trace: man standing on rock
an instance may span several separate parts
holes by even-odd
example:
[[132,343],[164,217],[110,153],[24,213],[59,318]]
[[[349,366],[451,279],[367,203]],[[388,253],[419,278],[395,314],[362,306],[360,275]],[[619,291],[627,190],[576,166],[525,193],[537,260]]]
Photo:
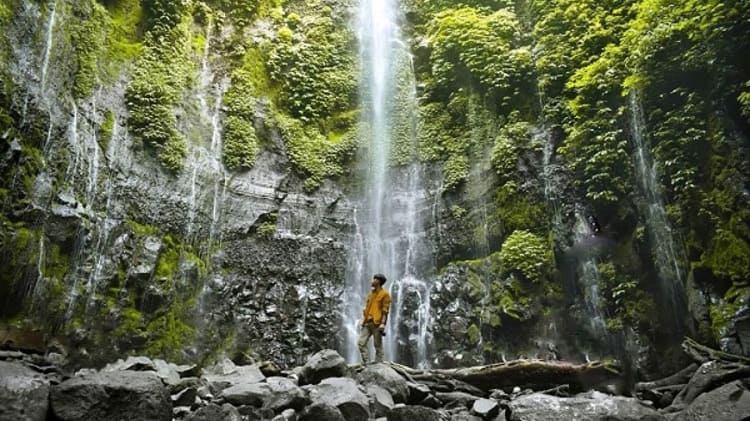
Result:
[[358,344],[361,355],[361,364],[366,364],[369,360],[367,347],[370,336],[372,336],[376,353],[376,362],[383,362],[383,351],[382,338],[384,335],[391,299],[390,294],[386,290],[382,288],[386,281],[386,277],[382,274],[377,273],[373,277],[371,283],[371,291],[368,295],[361,324],[361,331]]

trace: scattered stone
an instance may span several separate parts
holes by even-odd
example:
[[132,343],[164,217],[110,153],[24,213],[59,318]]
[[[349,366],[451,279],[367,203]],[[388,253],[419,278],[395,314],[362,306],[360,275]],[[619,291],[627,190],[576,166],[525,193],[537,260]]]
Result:
[[171,396],[172,406],[190,406],[195,402],[197,395],[197,389],[193,387],[189,387],[180,391],[176,394]]
[[142,356],[130,356],[124,361],[119,359],[116,363],[110,364],[104,367],[103,371],[116,371],[120,370],[141,371],[157,371],[155,364],[150,358]]
[[688,407],[685,411],[677,415],[673,420],[678,421],[696,421],[707,420],[718,421],[722,420],[731,421],[737,421],[745,419],[750,415],[750,391],[748,391],[748,385],[741,380],[737,380],[720,387],[697,397]]
[[176,384],[167,385],[170,394],[173,395],[187,388],[195,388],[196,390],[201,387],[204,387],[207,392],[209,390],[205,386],[201,386],[200,380],[195,377],[188,377],[180,379]]
[[0,420],[31,421],[43,421],[47,419],[48,405],[48,398],[50,390],[49,382],[41,375],[18,363],[0,361]]
[[353,379],[340,377],[325,378],[317,385],[311,388],[310,393],[310,397],[313,403],[324,403],[336,407],[347,421],[358,421],[370,418],[369,401],[366,395],[360,390],[358,385]]
[[324,402],[317,402],[305,408],[299,420],[302,421],[347,421],[337,407]]
[[366,385],[374,384],[382,387],[388,391],[393,398],[394,402],[401,403],[406,403],[410,395],[408,382],[391,367],[382,363],[380,364],[374,364],[366,366],[358,375],[358,379],[361,384]]
[[481,398],[464,392],[439,392],[434,395],[447,406],[453,406],[458,405],[463,406],[469,408],[477,400]]
[[105,372],[72,378],[52,388],[50,401],[53,414],[61,421],[135,420],[170,421],[172,414],[172,406],[166,389],[159,378],[154,373],[134,371],[121,371]]
[[222,390],[220,396],[230,403],[236,405],[249,405],[259,407],[263,405],[265,401],[269,399],[271,395],[271,391],[269,385],[265,383],[240,383]]
[[[462,412],[457,414],[453,414],[450,419],[450,421],[482,421],[482,418],[479,417],[465,412]],[[504,421],[504,417],[503,420]]]
[[207,374],[203,376],[207,383],[212,394],[219,395],[222,390],[233,386],[253,384],[264,381],[265,377],[259,369],[255,365],[247,366],[235,366],[232,364],[233,367],[226,373],[227,366],[226,365],[221,369],[224,373],[216,374]]
[[181,378],[179,374],[176,369],[176,366],[165,361],[160,359],[157,359],[152,362],[154,362],[155,370],[158,377],[167,385],[174,385],[179,383]]
[[271,361],[264,361],[260,363],[259,362],[258,367],[264,375],[268,377],[279,376],[282,374],[282,370],[275,363]]
[[215,421],[219,420],[224,421],[241,421],[242,417],[238,411],[234,406],[227,404],[221,406],[214,404],[209,404],[209,405],[199,409],[185,418],[185,421]]
[[665,420],[664,416],[633,398],[606,395],[598,392],[567,398],[563,398],[537,393],[526,395],[513,400],[509,402],[510,415],[510,421],[544,421],[556,419],[564,420],[568,419],[582,421],[639,421],[643,420],[654,421],[660,421]]
[[301,410],[309,401],[303,392],[292,380],[281,377],[269,377],[267,381],[271,394],[264,402],[264,407],[268,408],[276,412],[282,411],[291,408],[295,410]]
[[336,377],[342,377],[346,375],[348,371],[348,367],[344,358],[333,350],[327,349],[318,352],[312,356],[300,370],[300,385],[311,384],[316,384],[325,378]]
[[497,416],[500,410],[498,402],[494,400],[482,398],[474,401],[471,411],[472,414],[476,415],[485,419],[489,419]]
[[197,365],[193,364],[191,365],[177,365],[175,369],[180,377],[183,378],[200,377],[200,371]]
[[386,416],[394,406],[394,401],[390,393],[385,389],[377,385],[368,385],[366,388],[367,394],[370,398],[371,403],[370,407],[375,417],[382,417]]
[[285,410],[280,414],[273,418],[272,421],[297,421],[298,419],[297,414],[295,410],[290,408]]
[[387,421],[437,421],[441,419],[440,413],[434,409],[422,406],[399,406],[401,407],[396,407],[387,415]]

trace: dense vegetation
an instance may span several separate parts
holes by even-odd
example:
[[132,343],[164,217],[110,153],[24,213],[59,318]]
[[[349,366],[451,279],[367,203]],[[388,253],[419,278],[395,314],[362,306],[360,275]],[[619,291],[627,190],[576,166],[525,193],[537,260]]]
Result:
[[[549,311],[553,301],[561,301],[574,217],[560,210],[572,203],[596,217],[610,246],[597,256],[601,301],[609,334],[633,331],[649,337],[667,322],[655,308],[669,300],[657,286],[660,271],[652,251],[657,248],[648,219],[648,201],[636,168],[635,109],[642,109],[644,140],[656,164],[660,197],[677,246],[685,288],[714,298],[703,319],[693,307],[699,334],[706,340],[719,340],[750,291],[750,200],[748,194],[750,140],[750,2],[725,0],[687,1],[665,0],[403,0],[418,89],[416,148],[402,143],[411,133],[401,128],[393,163],[398,166],[416,159],[442,168],[445,193],[461,254],[442,259],[439,264],[466,266],[471,275],[470,293],[478,297],[488,291],[490,304],[476,314],[469,341],[501,328],[503,321],[527,322]],[[223,165],[231,172],[251,170],[264,150],[284,154],[306,191],[314,192],[326,178],[344,182],[366,129],[359,121],[357,68],[350,2],[343,0],[187,0],[58,0],[62,51],[71,73],[55,93],[79,103],[90,102],[100,88],[124,83],[128,130],[165,171],[161,175],[167,184],[182,171],[193,140],[186,129],[203,55],[229,82],[222,101]],[[5,38],[0,49],[1,70],[0,117],[4,141],[2,151],[14,160],[0,168],[2,183],[2,256],[7,265],[0,277],[0,295],[18,297],[17,279],[49,279],[48,312],[64,313],[63,284],[75,256],[49,240],[35,224],[39,216],[28,217],[37,174],[48,167],[54,175],[64,171],[66,156],[50,158],[44,148],[53,128],[45,114],[26,126],[11,98],[14,87],[6,64],[12,51]],[[99,294],[99,314],[114,319],[116,333],[138,338],[140,345],[156,354],[170,354],[196,333],[181,320],[195,302],[195,290],[174,288],[180,263],[191,262],[199,275],[207,265],[185,238],[130,220],[137,251],[153,236],[162,243],[154,285],[168,291],[175,304],[149,316],[136,309],[134,296],[116,297],[122,278]],[[115,125],[112,110],[106,109],[97,130],[105,150]],[[1,0],[0,27],[8,28],[21,1]],[[50,17],[52,3],[34,2],[44,23]],[[270,222],[256,232],[271,241],[276,227]],[[563,167],[564,181],[554,181],[548,169]],[[481,199],[471,187],[489,186]],[[475,204],[481,200],[491,212],[481,214]],[[204,50],[211,33],[215,35],[209,52]],[[533,300],[534,294],[546,294],[549,300]],[[572,299],[564,305],[582,306]]]

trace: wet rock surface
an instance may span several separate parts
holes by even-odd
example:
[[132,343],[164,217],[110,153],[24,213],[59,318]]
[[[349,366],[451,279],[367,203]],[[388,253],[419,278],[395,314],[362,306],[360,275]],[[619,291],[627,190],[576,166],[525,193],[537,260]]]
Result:
[[[750,414],[750,376],[741,362],[705,361],[701,371],[696,364],[664,379],[637,384],[637,398],[592,391],[570,395],[565,384],[550,391],[509,387],[481,389],[448,377],[445,371],[429,370],[418,371],[390,363],[370,365],[363,368],[334,365],[345,372],[343,376],[325,377],[315,384],[301,385],[298,376],[303,367],[279,371],[276,376],[263,376],[258,364],[240,365],[224,359],[207,368],[179,367],[170,363],[145,357],[133,357],[110,364],[100,370],[84,369],[74,374],[58,367],[45,356],[14,351],[0,351],[0,420],[97,420],[276,421],[384,421],[529,421],[563,419],[591,421],[683,421],[742,421]],[[691,398],[670,400],[659,405],[643,396],[669,387]],[[308,366],[319,366],[322,361],[339,361],[340,355],[328,350],[308,358]],[[716,367],[721,367],[722,376],[715,377]],[[406,397],[404,402],[396,402],[396,396]],[[715,380],[707,383],[707,375]]]

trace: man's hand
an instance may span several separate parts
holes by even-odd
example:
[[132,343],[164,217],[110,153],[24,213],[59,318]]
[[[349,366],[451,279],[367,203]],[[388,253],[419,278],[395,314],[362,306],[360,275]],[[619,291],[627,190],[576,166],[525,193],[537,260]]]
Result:
[[382,333],[385,329],[385,324],[381,323],[379,326],[379,329]]

